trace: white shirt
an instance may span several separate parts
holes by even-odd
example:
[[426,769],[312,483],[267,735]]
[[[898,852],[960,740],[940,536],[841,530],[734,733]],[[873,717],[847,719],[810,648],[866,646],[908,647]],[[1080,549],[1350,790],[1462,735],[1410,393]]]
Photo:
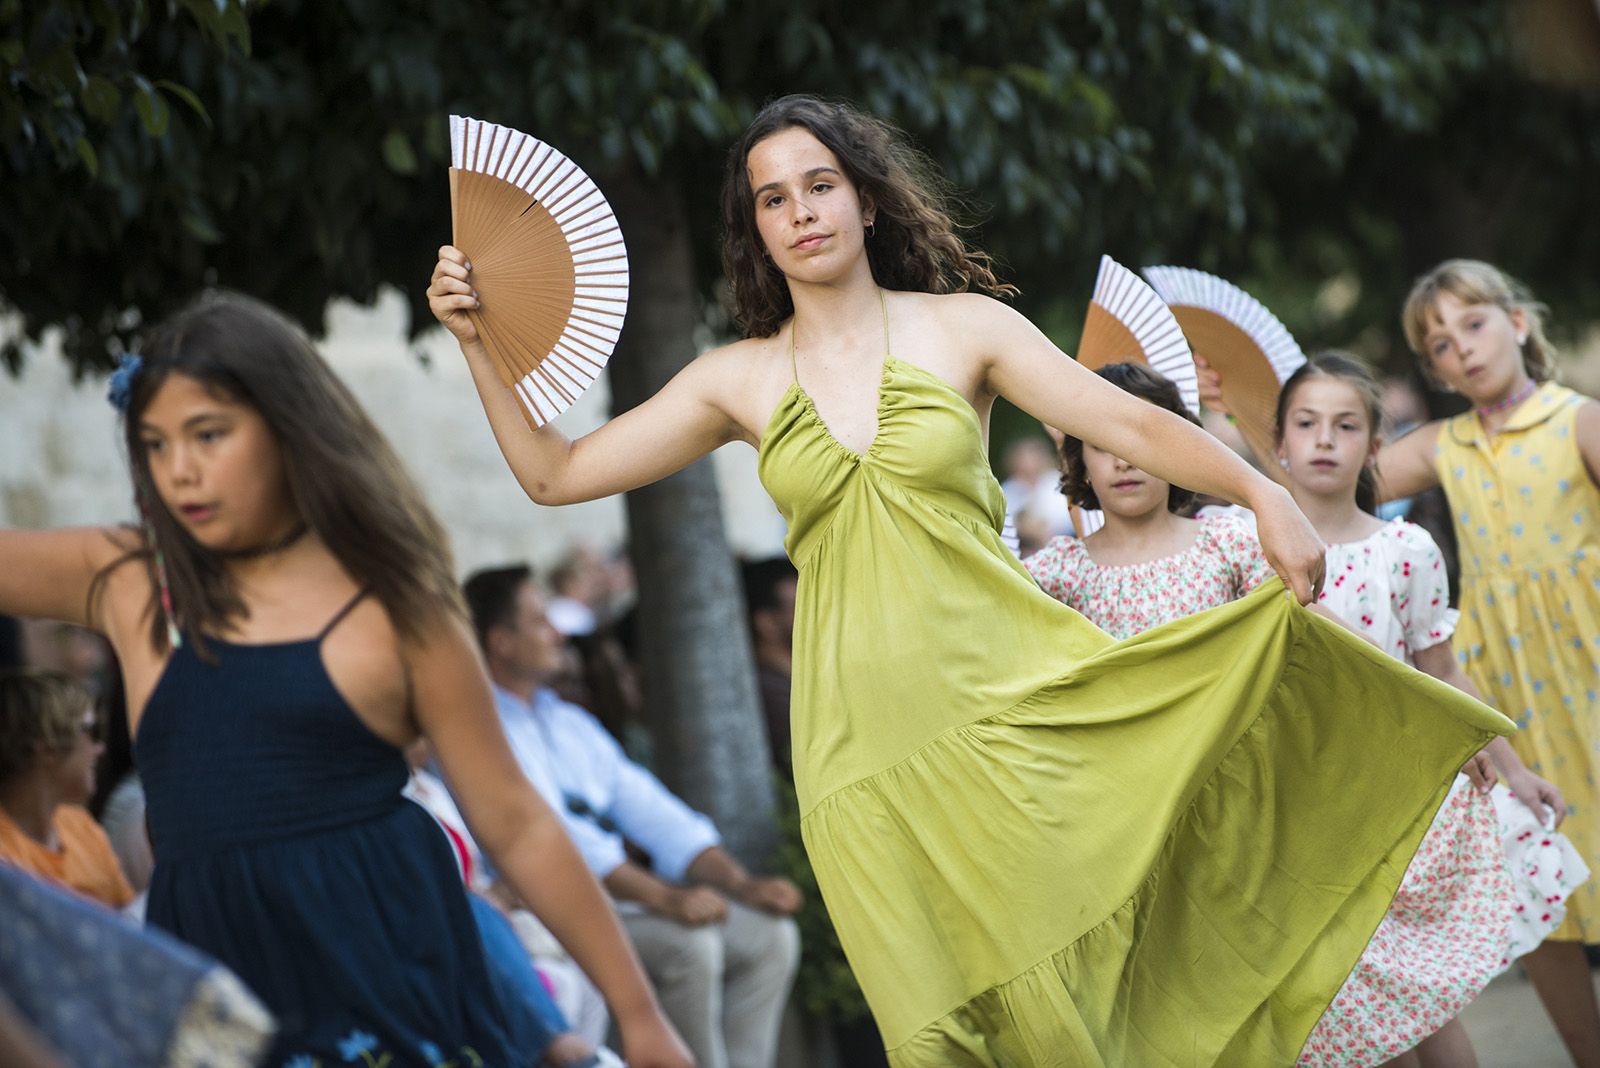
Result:
[[530,703],[496,685],[494,692],[501,721],[514,753],[529,780],[559,815],[591,871],[602,880],[626,860],[624,837],[650,853],[654,871],[665,880],[681,882],[695,857],[722,841],[712,821],[683,803],[650,773],[629,759],[618,744],[589,712],[560,698],[548,688],[538,689]]

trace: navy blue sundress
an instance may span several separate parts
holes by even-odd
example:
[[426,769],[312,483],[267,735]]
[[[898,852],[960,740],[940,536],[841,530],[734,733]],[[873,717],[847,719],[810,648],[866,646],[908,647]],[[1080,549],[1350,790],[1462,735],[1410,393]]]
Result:
[[358,595],[314,639],[270,644],[240,644],[205,637],[214,664],[201,660],[190,641],[173,652],[140,721],[134,750],[147,796],[147,816],[156,862],[149,891],[148,920],[228,965],[275,1013],[281,1029],[268,1062],[273,1068],[518,1066],[537,1064],[541,1050],[519,1049],[486,964],[481,940],[447,840],[426,811],[401,795],[409,774],[402,752],[367,728],[337,691],[320,657],[322,641],[362,595]]

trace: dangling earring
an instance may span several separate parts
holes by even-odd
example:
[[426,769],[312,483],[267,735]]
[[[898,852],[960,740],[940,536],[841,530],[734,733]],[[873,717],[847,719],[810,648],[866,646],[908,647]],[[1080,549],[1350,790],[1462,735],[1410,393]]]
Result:
[[1526,343],[1527,339],[1527,334],[1522,334],[1517,336],[1517,344],[1521,347]]
[[875,233],[875,222],[870,221],[865,224],[864,229],[865,237],[869,239],[873,237]]

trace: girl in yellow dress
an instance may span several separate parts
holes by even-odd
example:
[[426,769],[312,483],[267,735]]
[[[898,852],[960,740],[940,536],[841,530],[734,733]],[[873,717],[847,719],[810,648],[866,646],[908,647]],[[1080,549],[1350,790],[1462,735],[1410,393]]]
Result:
[[[734,440],[756,447],[760,477],[789,521],[788,551],[798,567],[792,736],[803,834],[824,897],[896,1067],[1288,1065],[1364,947],[1461,762],[1510,724],[1480,704],[1407,668],[1301,606],[1317,596],[1323,547],[1290,498],[1199,428],[1112,386],[1070,360],[1025,319],[988,295],[1009,292],[958,235],[917,158],[885,125],[843,105],[790,96],[767,106],[731,152],[724,189],[725,259],[745,339],[700,355],[653,397],[575,442],[550,425],[531,432],[464,311],[479,308],[467,251],[443,248],[428,291],[433,313],[458,337],[501,449],[527,493],[545,505],[591,499],[647,484]],[[1040,590],[1001,539],[1005,500],[986,462],[986,423],[996,395],[1167,480],[1251,506],[1275,580],[1235,603],[1118,642]],[[1381,783],[1389,804],[1373,807],[1361,782]]]

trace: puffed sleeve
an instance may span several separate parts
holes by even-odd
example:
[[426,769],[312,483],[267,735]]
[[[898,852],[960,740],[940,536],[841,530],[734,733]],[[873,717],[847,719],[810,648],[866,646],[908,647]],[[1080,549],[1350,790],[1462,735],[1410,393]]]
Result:
[[1439,548],[1427,531],[1415,524],[1401,522],[1391,525],[1391,565],[1394,569],[1394,612],[1401,625],[1407,647],[1413,654],[1449,639],[1456,629],[1459,613],[1449,605],[1448,579]]

